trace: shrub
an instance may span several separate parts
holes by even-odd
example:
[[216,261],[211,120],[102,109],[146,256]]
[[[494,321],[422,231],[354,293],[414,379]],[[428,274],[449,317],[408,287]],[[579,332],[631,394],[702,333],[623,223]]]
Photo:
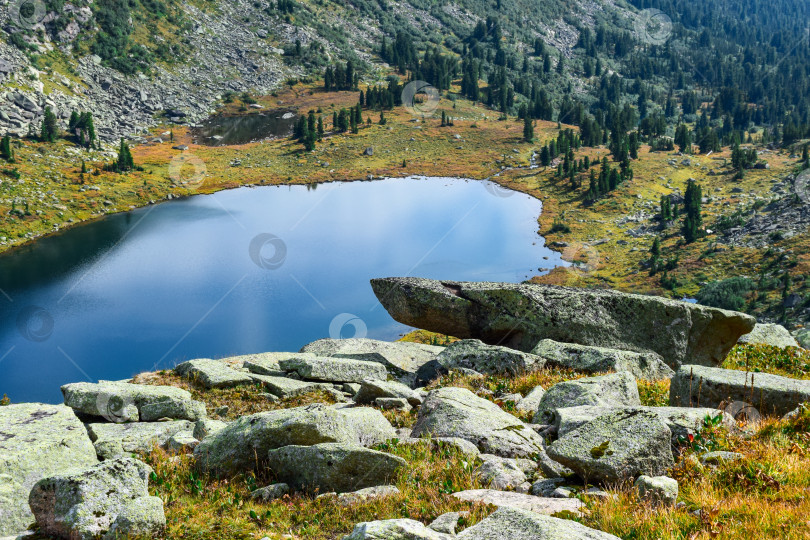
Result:
[[697,300],[700,304],[719,308],[739,311],[743,309],[745,305],[745,295],[755,288],[752,280],[742,277],[735,277],[724,280],[712,282],[701,288],[697,295]]

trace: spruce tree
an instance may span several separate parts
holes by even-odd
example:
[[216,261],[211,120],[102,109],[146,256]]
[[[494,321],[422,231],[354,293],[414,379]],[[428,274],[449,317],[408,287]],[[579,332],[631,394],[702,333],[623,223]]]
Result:
[[682,231],[687,244],[693,242],[699,237],[702,225],[701,207],[702,191],[700,186],[694,181],[690,180],[687,185],[684,203],[685,209],[685,214]]
[[57,135],[58,128],[57,125],[57,119],[50,106],[46,106],[41,126],[40,139],[46,142],[55,142]]
[[532,120],[527,114],[524,118],[523,137],[526,142],[532,142],[534,138],[534,132]]
[[117,164],[117,168],[118,172],[124,172],[132,170],[134,167],[134,161],[129,148],[128,145],[122,137],[121,141],[118,154]]
[[323,117],[319,115],[317,123],[317,137],[319,141],[322,140],[324,134],[324,130]]
[[381,125],[385,125],[387,122],[387,120],[384,115],[384,113],[381,109],[380,113],[379,124]]
[[7,160],[5,161],[10,161],[12,157],[12,152],[10,142],[10,137],[7,135],[0,140],[0,158]]
[[805,144],[803,148],[802,159],[801,157],[802,162],[807,163],[810,161],[810,157],[808,153],[808,144]]

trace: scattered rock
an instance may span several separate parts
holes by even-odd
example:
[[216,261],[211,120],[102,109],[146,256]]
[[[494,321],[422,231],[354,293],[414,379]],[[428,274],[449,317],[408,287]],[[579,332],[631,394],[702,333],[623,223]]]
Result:
[[366,379],[374,379],[385,380],[388,374],[384,366],[379,363],[346,358],[337,358],[319,357],[314,356],[284,359],[279,362],[280,367],[287,372],[295,372],[303,379],[333,382],[351,382],[358,383]]
[[339,503],[345,505],[349,505],[361,503],[372,500],[400,494],[400,490],[396,486],[390,485],[381,485],[362,489],[352,492],[338,494],[337,498]]
[[389,482],[406,463],[402,458],[354,444],[342,443],[323,443],[310,446],[290,445],[268,451],[268,464],[278,479],[290,485],[293,489],[311,492],[348,492],[368,487],[380,486]]
[[773,324],[757,323],[751,332],[743,335],[739,338],[738,343],[758,344],[762,344],[780,347],[799,347],[797,340],[793,337],[787,329],[778,324]]
[[655,413],[648,411],[619,411],[598,417],[553,442],[547,449],[549,457],[575,471],[580,477],[589,481],[616,482],[637,477],[642,474],[656,476],[664,474],[674,463],[671,447],[671,431]]
[[656,352],[674,369],[685,361],[702,365],[719,365],[740,336],[753,328],[756,319],[748,315],[659,297],[622,293],[610,290],[570,288],[546,285],[439,281],[419,278],[386,278],[370,280],[375,294],[394,319],[405,324],[462,338],[476,338],[488,343],[499,343],[529,353],[543,339],[642,352]]
[[[502,507],[478,524],[463,531],[457,536],[458,540],[607,540],[620,540],[616,536],[586,527],[572,520],[555,518],[518,508]],[[565,501],[559,499],[555,501]]]
[[465,515],[469,512],[449,512],[439,516],[427,526],[434,531],[455,536],[459,521]]
[[104,536],[102,540],[116,540],[120,538],[141,537],[159,537],[166,524],[163,502],[158,496],[145,496],[136,498],[124,506],[116,517],[108,533]]
[[179,420],[177,421],[129,423],[125,424],[101,423],[87,424],[87,430],[101,458],[106,459],[117,457],[123,453],[148,452],[154,445],[167,448],[170,440],[174,435],[182,432],[193,433],[195,425],[191,421]]
[[714,407],[734,402],[742,402],[753,406],[758,414],[765,415],[771,414],[781,416],[789,412],[805,401],[810,400],[810,381],[793,379],[776,375],[690,365],[684,365],[677,371],[670,388],[670,404],[674,406],[689,407],[693,406]]
[[498,460],[487,460],[475,470],[475,474],[483,484],[494,490],[513,490],[528,480],[524,472],[513,459],[500,459]]
[[583,378],[561,382],[548,389],[541,399],[533,422],[546,424],[551,422],[555,409],[586,405],[604,407],[618,406],[641,405],[637,384],[634,376],[627,371],[600,376]]
[[735,425],[733,419],[718,409],[704,408],[672,407],[647,407],[643,406],[625,407],[611,407],[577,406],[579,407],[561,408],[554,411],[552,423],[559,438],[577,429],[584,424],[601,416],[618,410],[629,411],[643,410],[655,413],[665,423],[672,433],[673,441],[677,441],[678,438],[696,434],[703,428],[703,422],[707,416],[713,418],[719,415],[723,415],[723,423],[731,428]]
[[539,407],[541,401],[545,393],[545,391],[542,386],[536,386],[523,398],[517,402],[516,407],[517,410],[525,413],[536,413]]
[[243,385],[251,384],[253,380],[248,374],[235,370],[223,361],[207,359],[196,359],[184,362],[175,367],[174,372],[191,380],[199,382],[209,389],[216,388],[226,388]]
[[316,404],[302,407],[269,411],[241,417],[224,428],[206,437],[194,451],[199,466],[204,470],[217,474],[235,474],[256,468],[263,461],[269,450],[292,445],[313,445],[321,443],[344,443],[370,446],[396,436],[395,430],[379,411],[370,408],[342,409]]
[[665,476],[653,476],[641,475],[636,481],[634,485],[640,499],[667,505],[674,505],[677,500],[679,489],[678,483],[675,479]]
[[484,374],[518,375],[541,369],[545,363],[543,358],[535,355],[496,345],[488,345],[477,339],[468,339],[454,342],[449,345],[438,355],[437,360],[444,368],[450,370],[460,368],[471,369]]
[[558,477],[556,478],[547,478],[541,479],[532,484],[530,491],[532,495],[543,497],[550,497],[556,490],[559,487],[566,482],[565,478]]
[[219,431],[228,425],[227,423],[222,421],[209,419],[203,419],[196,422],[194,428],[192,435],[197,439],[200,440],[204,439],[209,434]]
[[[53,536],[75,539],[92,539],[109,532],[114,525],[117,532],[133,535],[152,535],[160,531],[165,524],[162,502],[143,500],[149,498],[148,479],[152,469],[147,465],[135,459],[123,457],[86,468],[72,469],[64,473],[40,480],[30,492],[29,503],[41,532]],[[116,519],[123,514],[121,521]]]
[[734,461],[744,459],[744,455],[736,452],[722,451],[711,451],[713,452],[708,452],[701,456],[701,463],[708,465],[718,465],[725,462]]
[[350,358],[380,363],[385,366],[388,371],[407,385],[413,386],[416,379],[416,374],[420,367],[435,359],[444,347],[407,342],[389,342],[366,339],[356,339],[322,339],[302,347],[301,352],[308,352],[320,356]]
[[260,500],[264,502],[268,502],[280,498],[289,493],[290,489],[288,484],[284,483],[277,483],[255,490],[251,492],[251,498],[255,500]]
[[360,404],[370,403],[379,398],[404,398],[411,406],[416,407],[420,406],[423,400],[419,394],[406,385],[394,381],[376,380],[367,380],[362,381],[359,389],[354,397],[354,401]]
[[308,393],[319,390],[331,389],[333,387],[325,383],[302,381],[291,378],[267,375],[251,374],[250,376],[254,382],[260,384],[272,394],[282,399],[299,396]]
[[282,377],[287,375],[280,365],[280,361],[295,359],[310,358],[315,355],[305,353],[268,352],[266,353],[236,357],[231,358],[231,360],[241,360],[244,368],[255,374]]
[[28,504],[28,495],[35,483],[46,477],[63,472],[71,468],[97,464],[96,453],[84,427],[70,408],[60,405],[47,405],[35,403],[25,403],[4,406],[0,406],[0,536],[12,535],[26,529],[34,519]]
[[170,437],[167,443],[168,448],[173,451],[187,453],[192,451],[198,445],[200,441],[194,437],[192,431],[180,431]]
[[206,417],[205,404],[191,399],[191,394],[183,389],[169,386],[157,386],[125,383],[121,382],[106,382],[104,383],[72,383],[61,387],[66,405],[72,408],[78,413],[90,416],[100,417],[112,422],[150,422],[165,418],[194,421]]
[[372,404],[384,410],[398,410],[407,412],[413,409],[406,399],[402,398],[376,398]]
[[666,365],[660,355],[654,352],[638,353],[630,351],[557,342],[549,339],[544,339],[539,342],[532,352],[552,364],[568,368],[595,373],[611,371],[621,372],[625,371],[630,373],[636,378],[648,380],[658,380],[669,379],[674,375],[674,371]]
[[436,437],[458,437],[472,442],[483,452],[507,457],[524,456],[544,453],[542,438],[535,432],[515,417],[505,412],[492,402],[476,396],[467,389],[447,387],[435,390],[429,393],[419,412],[419,416],[412,432],[413,437],[431,436]]
[[452,496],[462,501],[479,502],[500,507],[507,507],[525,510],[539,514],[551,515],[558,512],[567,511],[578,514],[583,506],[582,502],[576,499],[568,499],[537,497],[532,495],[488,489],[480,489],[457,492]]
[[392,519],[386,520],[358,523],[352,533],[344,537],[343,540],[452,540],[453,536],[441,533],[428,528],[418,521],[407,519]]

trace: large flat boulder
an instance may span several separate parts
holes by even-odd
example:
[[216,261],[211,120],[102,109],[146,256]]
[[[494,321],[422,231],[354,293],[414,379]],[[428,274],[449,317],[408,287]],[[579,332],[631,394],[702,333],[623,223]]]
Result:
[[236,362],[240,362],[243,367],[256,374],[276,376],[284,376],[285,372],[280,367],[279,362],[283,360],[295,358],[307,357],[314,356],[308,353],[267,352],[258,354],[238,356],[227,359]]
[[769,374],[698,366],[684,365],[677,371],[670,388],[670,405],[684,407],[716,407],[733,402],[742,402],[752,405],[760,414],[782,416],[795,409],[800,404],[810,400],[810,381],[800,380]]
[[731,428],[734,424],[733,419],[718,409],[708,408],[673,407],[622,406],[616,407],[579,406],[555,409],[552,421],[557,433],[557,437],[561,438],[585,424],[601,416],[621,410],[626,411],[648,411],[654,413],[665,423],[672,433],[673,441],[677,441],[679,437],[686,437],[696,434],[702,429],[704,421],[707,417],[712,418],[722,414],[724,424]]
[[255,469],[263,464],[270,450],[291,445],[313,445],[323,443],[348,443],[369,446],[397,437],[395,430],[380,412],[369,408],[364,411],[357,409],[344,409],[318,404],[301,407],[269,411],[241,417],[224,428],[208,436],[193,450],[200,468],[218,475],[230,475]]
[[254,381],[245,373],[232,368],[229,364],[221,360],[205,359],[195,359],[183,362],[174,368],[175,373],[186,378],[199,383],[209,389],[216,388],[227,388],[250,384]]
[[640,475],[659,476],[666,474],[667,469],[675,464],[671,448],[671,431],[658,415],[650,411],[631,411],[619,410],[598,417],[553,442],[547,449],[549,457],[571,469],[588,482],[617,482],[634,479]]
[[456,537],[460,540],[620,540],[616,536],[589,528],[574,521],[552,517],[521,509],[508,507],[501,507],[491,515],[474,526],[464,530]]
[[661,356],[653,352],[640,353],[616,349],[558,342],[550,339],[544,339],[539,342],[532,352],[550,364],[592,373],[614,371],[618,372],[626,371],[632,374],[636,379],[655,380],[669,379],[675,374],[671,367],[665,364]]
[[436,359],[444,347],[408,342],[390,342],[368,339],[351,338],[353,339],[322,339],[309,344],[303,347],[300,352],[305,353],[310,353],[320,356],[347,358],[382,363],[391,374],[410,386],[414,384],[417,371],[426,364]]
[[69,383],[61,387],[65,404],[81,414],[102,418],[112,422],[148,422],[168,418],[194,421],[206,417],[205,404],[192,400],[191,395],[188,391],[175,387],[134,384],[119,382],[89,383]]
[[469,441],[477,446],[481,452],[508,457],[521,457],[544,453],[542,437],[525,424],[493,403],[477,396],[467,389],[447,387],[431,391],[420,408],[418,418],[413,428],[412,437],[457,437]]
[[303,379],[331,382],[351,382],[358,383],[366,379],[378,379],[385,380],[389,374],[386,369],[381,363],[347,358],[334,358],[313,356],[283,359],[278,363],[285,372],[293,372]]
[[438,355],[437,360],[447,370],[462,368],[471,369],[480,373],[500,375],[519,375],[542,369],[545,363],[543,358],[534,354],[524,352],[497,345],[488,345],[477,339],[460,340],[450,344]]
[[27,529],[33,521],[33,515],[28,505],[28,494],[36,483],[43,478],[62,472],[72,467],[97,464],[96,453],[84,427],[71,409],[62,405],[49,405],[34,403],[0,406],[0,536],[8,536]]
[[333,388],[332,384],[308,381],[303,381],[283,376],[264,375],[251,373],[250,376],[255,384],[260,384],[270,393],[282,399],[287,398],[294,397],[319,390],[324,390]]
[[[162,500],[148,495],[148,481],[152,468],[140,461],[125,457],[88,467],[74,469],[40,480],[34,487],[29,496],[29,504],[35,516],[40,532],[60,538],[88,540],[99,538],[104,535],[104,539],[133,536],[156,536],[165,525]],[[113,534],[107,534],[113,529]]]
[[600,376],[583,378],[561,382],[554,385],[545,392],[540,400],[533,422],[538,423],[549,423],[555,410],[560,408],[580,406],[584,405],[605,407],[641,405],[637,384],[633,376],[628,371]]
[[542,497],[526,494],[488,489],[478,489],[453,493],[453,497],[463,501],[483,503],[501,507],[517,508],[539,514],[551,515],[562,511],[566,511],[577,514],[584,505],[580,500],[573,498],[552,498]]
[[720,364],[739,338],[753,328],[756,319],[745,314],[657,297],[622,293],[613,290],[571,288],[546,285],[440,281],[427,279],[397,277],[370,280],[375,294],[394,319],[405,324],[466,339],[473,338],[492,344],[500,344],[530,353],[542,339],[641,352],[656,352],[672,368],[688,363],[712,366]]
[[757,323],[751,332],[740,337],[737,343],[754,344],[761,344],[774,346],[783,348],[788,347],[800,347],[796,340],[786,328],[778,324],[768,323]]
[[322,443],[310,446],[292,445],[270,450],[268,454],[268,465],[278,480],[287,484],[294,489],[311,493],[350,492],[365,488],[389,484],[400,468],[406,466],[406,461],[400,457],[348,443]]

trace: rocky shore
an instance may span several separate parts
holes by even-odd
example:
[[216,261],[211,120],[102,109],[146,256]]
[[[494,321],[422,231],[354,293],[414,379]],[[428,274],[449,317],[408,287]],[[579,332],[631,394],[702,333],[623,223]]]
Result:
[[[446,496],[499,508],[488,517],[456,534],[464,515],[454,511],[428,523],[402,518],[359,523],[345,539],[516,539],[559,538],[601,540],[618,538],[568,519],[586,511],[577,491],[592,497],[612,497],[609,486],[632,482],[639,501],[671,506],[678,503],[678,482],[669,476],[685,440],[698,436],[707,421],[736,430],[742,403],[763,417],[789,415],[810,397],[810,381],[718,368],[730,348],[755,327],[755,319],[743,314],[647,296],[549,286],[445,282],[408,278],[372,280],[376,295],[396,320],[464,338],[445,346],[363,339],[319,340],[295,352],[274,352],[222,359],[194,359],[176,366],[171,374],[206,391],[259,385],[268,404],[317,391],[332,398],[328,402],[262,411],[228,420],[180,387],[149,383],[149,373],[131,380],[63,385],[64,405],[25,403],[0,406],[0,537],[15,537],[30,528],[50,537],[76,539],[160,536],[166,524],[164,500],[149,493],[153,469],[141,459],[155,445],[179,455],[191,455],[198,473],[224,479],[256,471],[271,472],[275,482],[252,491],[252,499],[269,502],[292,493],[336,498],[346,505],[387,497],[398,491],[393,481],[409,464],[388,450],[390,444],[450,446],[475,464],[474,476],[487,488],[450,492]],[[442,375],[456,373],[474,377],[522,375],[552,368],[576,369],[580,377],[493,400],[462,387],[424,387]],[[668,407],[643,406],[637,380],[672,380]],[[418,410],[415,425],[396,429],[384,412]],[[708,462],[737,459],[738,455],[710,452],[702,457]],[[758,329],[749,339],[766,341],[775,333]]]

